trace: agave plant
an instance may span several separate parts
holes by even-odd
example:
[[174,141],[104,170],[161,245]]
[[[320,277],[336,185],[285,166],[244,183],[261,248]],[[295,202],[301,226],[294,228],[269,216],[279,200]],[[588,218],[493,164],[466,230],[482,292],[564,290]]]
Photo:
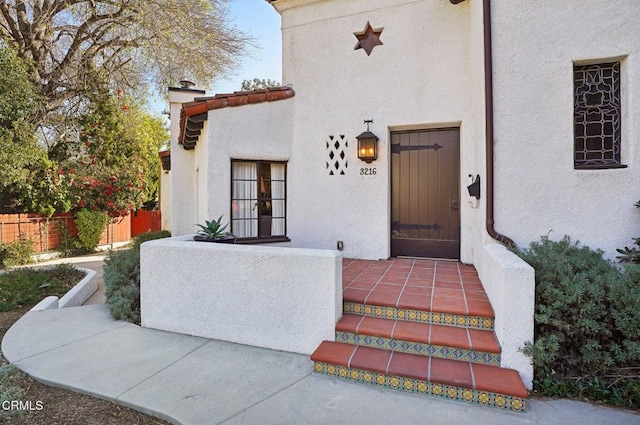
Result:
[[230,233],[225,231],[228,225],[228,224],[221,225],[222,217],[221,215],[216,221],[209,221],[205,220],[206,225],[196,224],[201,229],[197,232],[197,236],[207,239],[221,239],[226,238],[233,235]]

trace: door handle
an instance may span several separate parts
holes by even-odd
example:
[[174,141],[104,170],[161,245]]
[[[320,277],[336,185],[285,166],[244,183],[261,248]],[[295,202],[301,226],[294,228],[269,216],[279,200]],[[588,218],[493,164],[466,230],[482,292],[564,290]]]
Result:
[[455,200],[451,200],[450,205],[451,210],[458,211],[460,206],[459,201],[454,199]]

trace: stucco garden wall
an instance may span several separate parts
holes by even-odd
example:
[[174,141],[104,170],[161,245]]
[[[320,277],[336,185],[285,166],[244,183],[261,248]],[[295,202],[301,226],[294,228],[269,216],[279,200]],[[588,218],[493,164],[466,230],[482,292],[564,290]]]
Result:
[[527,388],[531,389],[533,384],[533,371],[532,360],[521,352],[526,342],[533,342],[534,336],[535,281],[533,268],[503,246],[497,243],[488,243],[477,253],[475,265],[495,313],[494,331],[501,345],[501,366],[518,370]]
[[340,254],[334,251],[194,242],[189,236],[145,242],[141,248],[141,307],[142,325],[146,327],[280,350],[305,354],[311,354],[323,340],[334,340],[335,324],[342,315],[342,263]]
[[[550,232],[552,239],[560,239],[565,233],[587,245],[605,250],[609,257],[614,257],[616,248],[632,244],[631,237],[637,237],[640,217],[633,204],[640,199],[640,117],[637,100],[640,96],[640,8],[635,0],[574,0],[562,2],[547,0],[534,2],[524,2],[516,7],[509,1],[493,1],[493,6],[496,164],[496,227],[522,247]],[[621,60],[622,134],[621,156],[628,169],[575,170],[573,164],[573,65],[603,62]]]

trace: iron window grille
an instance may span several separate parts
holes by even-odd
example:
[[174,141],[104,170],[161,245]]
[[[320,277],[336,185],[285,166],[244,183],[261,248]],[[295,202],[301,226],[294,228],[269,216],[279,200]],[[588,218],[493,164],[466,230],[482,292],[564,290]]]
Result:
[[579,169],[608,168],[624,167],[621,163],[621,108],[620,85],[620,62],[613,62],[587,65],[574,65],[574,168]]

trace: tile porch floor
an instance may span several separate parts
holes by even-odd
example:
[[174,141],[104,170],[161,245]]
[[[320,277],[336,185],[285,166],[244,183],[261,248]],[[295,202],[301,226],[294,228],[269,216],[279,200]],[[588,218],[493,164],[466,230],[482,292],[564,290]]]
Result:
[[493,311],[477,273],[473,266],[450,261],[414,259],[395,259],[374,261],[343,259],[343,295],[345,299],[354,302],[394,307],[402,306],[419,310],[474,316],[493,316]]

